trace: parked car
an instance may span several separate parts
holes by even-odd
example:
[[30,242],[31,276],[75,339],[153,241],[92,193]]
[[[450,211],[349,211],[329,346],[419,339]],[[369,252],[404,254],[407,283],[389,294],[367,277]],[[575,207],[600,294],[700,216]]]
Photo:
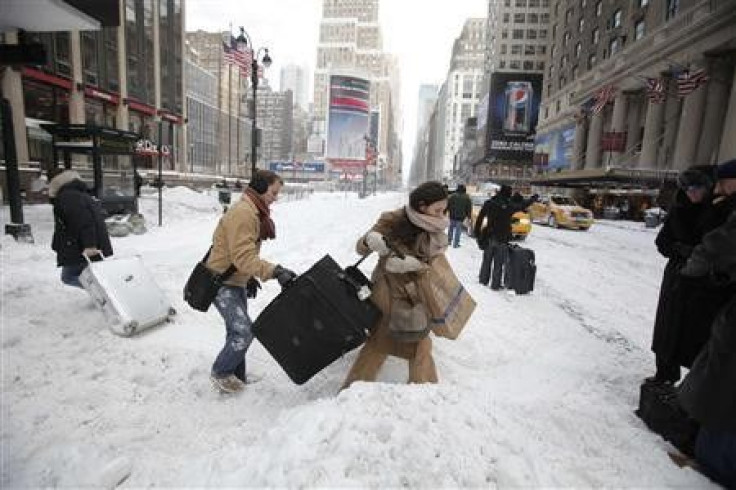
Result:
[[579,205],[570,197],[553,195],[544,197],[530,206],[529,211],[533,222],[544,223],[554,228],[561,227],[584,230],[588,230],[594,221],[593,215],[592,211]]
[[[529,234],[531,230],[531,220],[529,214],[523,211],[517,211],[512,216],[512,235],[515,240],[524,240]],[[472,236],[472,234],[476,220],[485,201],[489,199],[489,196],[485,194],[471,194],[470,196],[473,204],[470,227],[468,234]]]

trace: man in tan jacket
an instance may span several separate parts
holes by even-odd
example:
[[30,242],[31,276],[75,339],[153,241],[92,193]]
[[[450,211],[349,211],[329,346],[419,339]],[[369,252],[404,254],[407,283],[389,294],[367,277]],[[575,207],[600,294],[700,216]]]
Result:
[[226,331],[226,342],[213,364],[211,378],[214,387],[224,393],[234,393],[243,390],[246,382],[246,370],[245,355],[253,339],[251,328],[252,322],[247,312],[247,297],[254,297],[259,287],[258,279],[262,280],[277,279],[283,288],[297,276],[291,270],[273,264],[260,258],[261,241],[275,238],[275,225],[271,219],[269,206],[276,200],[283,185],[282,179],[275,173],[265,170],[259,170],[249,184],[241,199],[231,206],[221,219],[214,232],[212,249],[207,264],[210,269],[222,273],[232,264],[237,268],[220,289],[214,301],[214,305],[225,321]]

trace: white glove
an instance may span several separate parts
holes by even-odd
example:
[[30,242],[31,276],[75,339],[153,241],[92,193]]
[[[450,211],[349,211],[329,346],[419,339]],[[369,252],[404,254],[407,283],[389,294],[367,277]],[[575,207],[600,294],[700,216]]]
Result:
[[385,256],[389,254],[390,250],[383,236],[379,233],[375,231],[370,231],[365,237],[365,242],[368,247],[372,250],[377,253],[381,256]]
[[395,257],[391,257],[387,259],[385,268],[388,272],[395,273],[405,273],[419,271],[425,269],[427,266],[416,258],[408,255],[403,258]]

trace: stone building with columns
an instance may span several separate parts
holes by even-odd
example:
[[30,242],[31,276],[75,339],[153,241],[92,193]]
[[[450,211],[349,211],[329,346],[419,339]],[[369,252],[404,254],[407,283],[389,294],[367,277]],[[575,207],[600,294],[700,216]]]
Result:
[[[553,173],[556,183],[572,182],[584,175],[604,177],[614,169],[636,181],[648,176],[656,180],[696,164],[713,164],[736,157],[736,85],[734,81],[736,65],[736,0],[598,0],[578,1],[560,0],[553,3],[551,25],[553,43],[545,74],[544,93],[537,135],[538,170],[542,173]],[[685,96],[678,91],[678,77],[695,73],[702,68],[709,79]],[[554,150],[559,158],[549,155],[550,148],[539,143],[564,133],[569,136],[558,141],[567,148]],[[647,79],[661,81],[660,98],[648,97]],[[610,87],[610,97],[602,97],[601,89]],[[550,183],[550,178],[540,177],[536,183]],[[593,110],[597,102],[602,108]]]
[[96,31],[24,32],[20,39],[17,32],[9,31],[2,33],[4,44],[39,43],[44,45],[47,55],[47,64],[5,70],[2,77],[3,91],[13,109],[16,149],[20,166],[36,162],[48,162],[52,158],[51,137],[39,125],[45,123],[74,124],[90,124],[137,132],[144,138],[172,148],[166,169],[185,171],[187,167],[183,73],[184,0],[118,0],[120,23],[119,27],[105,27]]

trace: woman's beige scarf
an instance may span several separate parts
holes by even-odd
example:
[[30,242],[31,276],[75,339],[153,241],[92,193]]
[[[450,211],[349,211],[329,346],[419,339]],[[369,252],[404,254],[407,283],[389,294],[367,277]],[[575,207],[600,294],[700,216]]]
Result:
[[428,239],[424,242],[418,244],[420,250],[426,251],[428,257],[431,258],[445,252],[448,246],[448,239],[446,231],[449,225],[449,218],[445,217],[436,217],[421,213],[406,205],[405,210],[408,218],[411,223],[427,232]]

